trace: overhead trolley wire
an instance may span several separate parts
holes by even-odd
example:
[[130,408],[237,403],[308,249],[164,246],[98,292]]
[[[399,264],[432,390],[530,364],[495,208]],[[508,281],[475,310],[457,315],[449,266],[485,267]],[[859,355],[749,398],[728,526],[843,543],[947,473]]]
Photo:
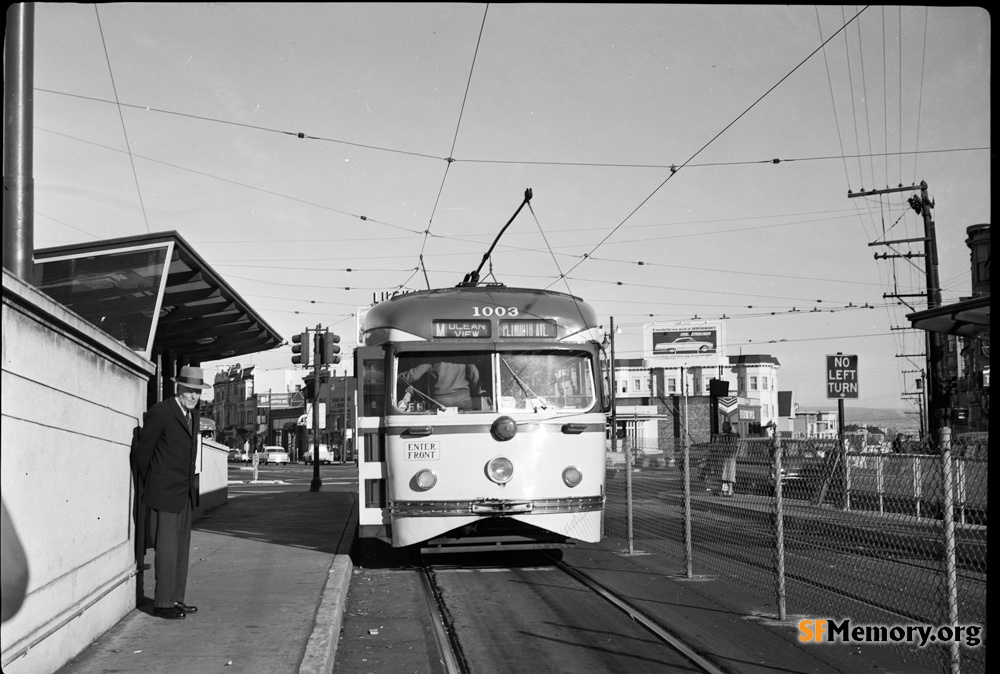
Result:
[[[807,62],[829,42],[854,21],[866,10],[867,6],[859,11],[851,20],[839,28],[828,40],[824,41],[783,77],[715,135],[678,167],[671,167],[669,175],[646,197],[590,251],[590,255],[601,247],[612,236],[662,188],[679,170],[684,168],[696,157],[700,154],[765,98]],[[565,273],[570,273],[586,261],[589,254]]]
[[127,130],[122,113],[113,71],[111,65],[106,42],[100,17],[99,7],[95,4],[94,6],[98,29],[108,69],[109,76],[115,100],[125,142],[126,149],[129,156],[131,168],[139,202],[147,232],[151,232],[140,185],[136,170],[133,156]]

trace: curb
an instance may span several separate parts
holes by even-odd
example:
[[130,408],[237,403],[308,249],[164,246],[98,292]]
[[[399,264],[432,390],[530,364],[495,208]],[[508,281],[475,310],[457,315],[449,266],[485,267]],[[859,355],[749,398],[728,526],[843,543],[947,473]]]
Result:
[[333,669],[353,566],[350,556],[341,554],[335,556],[328,573],[328,577],[316,614],[314,627],[306,646],[305,653],[297,670],[298,674],[329,674]]

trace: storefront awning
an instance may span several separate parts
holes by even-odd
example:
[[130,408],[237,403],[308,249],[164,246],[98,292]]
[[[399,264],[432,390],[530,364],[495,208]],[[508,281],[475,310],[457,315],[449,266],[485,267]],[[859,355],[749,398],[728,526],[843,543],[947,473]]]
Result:
[[990,297],[989,294],[967,300],[906,315],[913,328],[931,332],[942,333],[974,338],[982,337],[983,332],[988,332],[990,325]]

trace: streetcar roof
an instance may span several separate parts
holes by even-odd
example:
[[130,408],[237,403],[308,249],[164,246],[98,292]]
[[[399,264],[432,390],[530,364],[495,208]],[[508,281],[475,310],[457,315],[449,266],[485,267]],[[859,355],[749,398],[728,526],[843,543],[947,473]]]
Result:
[[445,288],[401,294],[375,305],[365,315],[362,330],[366,343],[371,345],[392,341],[453,341],[464,339],[475,341],[500,341],[517,339],[514,334],[519,332],[541,340],[582,342],[599,341],[603,336],[593,308],[578,297],[553,291],[489,285],[485,286]]

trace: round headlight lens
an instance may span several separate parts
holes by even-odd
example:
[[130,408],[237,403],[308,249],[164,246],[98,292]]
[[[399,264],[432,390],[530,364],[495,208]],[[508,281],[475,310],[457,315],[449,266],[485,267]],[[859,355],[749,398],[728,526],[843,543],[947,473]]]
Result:
[[428,469],[422,469],[415,475],[414,480],[417,487],[422,490],[428,490],[435,486],[437,481],[437,477],[435,473]]
[[499,441],[504,441],[509,440],[515,436],[517,432],[517,424],[515,420],[508,416],[503,416],[496,419],[491,428],[491,434]]
[[569,487],[575,487],[580,484],[583,478],[582,472],[574,466],[569,466],[563,471],[562,476],[564,483]]
[[511,461],[504,457],[498,457],[491,460],[487,465],[487,474],[490,479],[498,484],[504,484],[511,480],[513,472],[513,465]]

